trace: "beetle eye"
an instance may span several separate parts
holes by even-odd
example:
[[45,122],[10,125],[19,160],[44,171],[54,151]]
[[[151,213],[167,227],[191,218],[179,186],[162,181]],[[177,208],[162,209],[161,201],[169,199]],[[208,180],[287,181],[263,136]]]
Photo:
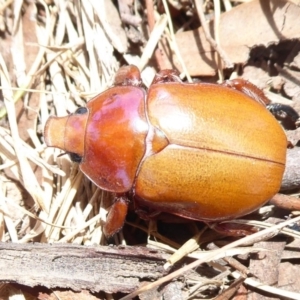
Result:
[[75,153],[69,152],[71,153],[68,153],[70,156],[71,161],[78,163],[81,163],[82,159],[82,156],[79,155]]
[[87,113],[87,111],[88,111],[86,107],[79,107],[74,113],[74,114],[78,114],[79,115]]

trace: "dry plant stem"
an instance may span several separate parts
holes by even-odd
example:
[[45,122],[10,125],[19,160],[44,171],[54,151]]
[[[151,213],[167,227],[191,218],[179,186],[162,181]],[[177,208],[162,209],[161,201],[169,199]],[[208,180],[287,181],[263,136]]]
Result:
[[[179,276],[192,269],[197,267],[203,263],[212,260],[216,258],[216,253],[212,254],[207,252],[207,255],[202,258],[164,277],[160,279],[153,283],[151,283],[138,289],[134,292],[120,299],[123,300],[129,300],[143,292],[147,291],[151,289],[159,286],[165,282],[167,282]],[[248,244],[260,237],[262,237],[273,232],[279,232],[283,228],[288,225],[292,223],[300,221],[300,216],[290,220],[286,221],[279,224],[263,230],[254,234],[245,237],[241,239],[227,245],[222,248],[217,252],[222,253],[226,250],[239,246],[243,244]],[[291,293],[295,295],[297,293]],[[298,298],[300,295],[297,294]]]
[[[15,154],[12,148],[13,146],[13,140],[11,136],[9,131],[4,129],[5,128],[0,127],[0,145],[1,157],[6,156],[4,157],[10,161],[4,164],[0,165],[0,170],[2,170],[6,168],[10,168],[16,165],[18,161],[17,157],[15,157]],[[39,152],[39,149],[34,149],[28,145],[28,144],[21,140],[22,148],[27,159],[29,160],[38,166],[49,170],[53,173],[62,176],[66,175],[61,170],[54,167],[46,162],[37,155],[37,152]],[[8,150],[10,154],[5,154]],[[45,148],[42,145],[41,149]]]
[[0,13],[2,13],[8,6],[14,2],[14,0],[9,0],[5,2],[0,8]]
[[[199,280],[201,281],[199,282],[197,282],[194,286],[189,289],[189,295],[187,299],[194,299],[195,296],[196,298],[197,293],[201,292],[203,289],[204,291],[203,287],[208,285],[211,284],[216,285],[214,286],[219,286],[223,285],[224,280],[229,276],[230,276],[231,271],[227,270],[225,270],[225,271],[221,273],[210,279]],[[189,283],[188,280],[187,283]]]
[[[45,224],[40,221],[37,221],[34,226],[23,238],[19,239],[18,243],[28,243],[32,241],[33,239],[41,234],[42,234],[45,229]],[[41,213],[43,213],[42,211]],[[44,214],[45,216],[45,213]]]
[[[300,298],[300,294],[295,292],[292,292],[271,286],[265,285],[260,282],[255,280],[251,278],[246,278],[244,282],[245,284],[258,289],[262,291],[267,292],[276,296],[278,300],[279,299],[290,299],[299,300]],[[240,273],[235,271],[230,274],[235,278],[239,278],[242,276],[239,274]]]
[[0,73],[1,79],[1,84],[6,87],[3,94],[4,98],[5,105],[9,113],[8,114],[9,125],[11,130],[11,135],[13,139],[13,144],[16,155],[18,159],[21,175],[20,181],[28,192],[32,197],[37,205],[39,205],[43,210],[47,210],[43,199],[43,192],[40,187],[28,161],[24,154],[22,150],[22,146],[18,131],[16,114],[15,109],[12,93],[9,89],[10,85],[9,74],[4,61],[0,54],[0,62],[1,68]]
[[[154,1],[150,0],[146,0],[147,18],[149,27],[149,31],[150,33],[152,32],[155,25],[154,10],[154,5],[153,7]],[[160,46],[158,43],[158,49],[155,50],[155,55],[156,61],[160,70],[164,69],[164,64],[165,66],[163,55],[162,57]]]
[[169,28],[173,45],[174,50],[178,60],[179,61],[182,68],[183,72],[186,77],[188,82],[192,83],[193,82],[190,76],[183,60],[178,47],[175,36],[173,28],[172,20],[170,14],[170,13],[167,2],[166,0],[162,0],[163,2],[164,8],[166,12],[168,19]]
[[241,285],[245,280],[245,278],[241,278],[243,277],[236,279],[230,286],[229,288],[224,291],[219,295],[215,298],[213,299],[216,300],[227,300],[232,298],[237,291]]
[[[33,81],[33,80],[38,69],[42,62],[46,50],[44,47],[40,47],[40,49],[35,61],[31,67],[20,90],[17,91],[13,98],[14,98],[14,102],[16,102],[21,99],[25,92],[24,88],[25,89],[29,87]],[[46,17],[46,21],[45,36],[44,45],[47,45],[49,40],[50,31],[50,16],[47,5],[41,0],[37,1],[44,6]],[[7,111],[5,105],[4,107],[0,109],[0,119],[4,117],[6,115]]]
[[204,227],[204,229],[197,233],[194,237],[190,239],[179,248],[168,260],[164,267],[166,269],[170,268],[173,265],[181,259],[190,253],[191,253],[199,248],[199,240],[204,231],[208,228],[206,227]]
[[277,70],[278,71],[280,76],[281,76],[287,80],[292,82],[293,83],[298,86],[300,86],[300,82],[299,78],[296,77],[292,74],[291,73],[288,69],[285,69],[281,67],[276,63],[275,62],[274,66]]
[[4,193],[1,188],[0,191],[0,204],[1,210],[0,208],[2,223],[1,221],[1,225],[3,232],[3,238],[0,240],[5,241],[4,238],[5,231],[4,230],[4,223],[6,227],[10,238],[12,242],[18,242],[18,235],[16,229],[10,216],[9,212],[7,208],[7,204],[5,200],[4,199]]
[[149,31],[152,32],[153,29],[155,24],[154,11],[154,1],[150,0],[146,0],[147,17],[149,27]]
[[107,21],[104,5],[105,1],[91,0],[89,1],[92,6],[94,10],[97,14],[99,18],[99,20],[104,30],[109,38],[111,42],[114,46],[120,53],[124,53],[126,50],[124,46],[120,40],[118,36],[113,30],[111,26]]
[[[215,17],[214,22],[214,34],[217,46],[218,45],[220,44],[220,38],[219,29],[221,9],[220,6],[220,0],[214,0],[214,13]],[[218,52],[216,52],[215,55],[217,63],[218,69],[218,73],[219,81],[222,82],[224,81],[224,77],[222,65],[221,58]]]
[[101,215],[99,214],[93,217],[93,218],[86,222],[81,224],[82,225],[78,227],[67,235],[58,241],[58,243],[65,243],[69,241],[73,238],[80,232],[89,226],[95,223],[100,219],[101,219]]
[[[224,223],[244,224],[245,224],[249,226],[254,226],[261,229],[271,228],[275,225],[273,224],[265,222],[267,221],[261,222],[263,221],[257,221],[241,219],[237,219],[235,220],[221,222]],[[297,231],[287,228],[283,228],[281,231],[281,233],[287,236],[289,236],[296,239],[300,239],[300,233]],[[271,232],[268,237],[263,237],[266,239],[264,240],[269,239],[273,237],[278,233],[276,232]],[[252,242],[257,242],[261,241],[260,237],[257,241],[252,240]]]
[[[217,257],[214,258],[216,259],[220,259],[225,257],[230,257],[236,255],[243,255],[251,253],[256,253],[262,250],[261,248],[247,247],[237,247],[228,250]],[[174,253],[177,251],[176,248],[171,248],[169,245],[149,240],[147,246],[150,248],[157,250],[163,250],[169,253]],[[206,256],[209,253],[207,252],[199,250],[186,255],[189,257],[195,259],[201,259]],[[214,264],[214,268],[219,270],[221,272],[225,271],[223,266],[221,270],[219,263],[218,265]],[[216,250],[211,250],[209,251],[212,255],[214,252],[217,256],[219,252],[220,253],[218,249]]]
[[207,40],[215,51],[217,51],[224,62],[226,68],[233,68],[233,64],[229,59],[227,55],[223,49],[218,45],[209,32],[209,28],[208,28],[202,8],[203,4],[203,1],[201,0],[195,0],[195,4],[196,8],[204,33]]
[[157,21],[150,35],[150,37],[144,49],[138,66],[140,70],[143,70],[148,63],[152,56],[155,48],[158,44],[161,37],[166,27],[167,23],[167,18],[165,14],[164,14],[160,16],[160,17]]
[[[79,185],[82,180],[83,176],[82,172],[78,172],[74,178],[72,178],[71,184],[67,194],[65,195],[63,200],[57,216],[55,220],[55,224],[62,225],[66,218],[72,203],[77,191]],[[54,227],[49,238],[49,240],[55,241],[59,240],[60,232],[61,231],[57,226],[55,229]]]
[[223,0],[223,4],[225,8],[225,10],[226,12],[232,9],[232,5],[230,1],[231,0]]
[[[2,200],[4,203],[9,205],[13,207],[17,210],[19,210],[25,215],[27,215],[32,218],[40,221],[48,225],[55,227],[62,228],[66,228],[63,226],[59,226],[55,224],[48,222],[47,221],[43,219],[38,217],[24,208],[16,204],[11,200],[3,196]],[[2,213],[9,215],[9,212],[4,210],[2,207],[0,210],[4,212]]]
[[[235,269],[239,271],[241,273],[246,275],[249,274],[249,271],[247,267],[246,267],[234,258],[232,257],[224,257],[223,260],[225,261],[231,266]],[[208,247],[208,249],[216,250],[220,248],[215,245],[216,244],[209,244]]]

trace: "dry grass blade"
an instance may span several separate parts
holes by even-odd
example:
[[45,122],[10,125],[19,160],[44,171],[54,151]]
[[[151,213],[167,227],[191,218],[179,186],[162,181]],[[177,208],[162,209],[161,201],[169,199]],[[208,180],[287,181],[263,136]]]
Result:
[[167,16],[163,14],[164,15],[161,15],[154,27],[150,35],[150,37],[144,49],[139,66],[138,66],[140,70],[143,70],[153,55],[153,53],[166,27],[167,23]]
[[5,104],[8,114],[12,138],[13,138],[14,148],[19,163],[20,171],[21,176],[20,181],[36,202],[43,210],[46,210],[46,206],[43,200],[43,193],[30,166],[28,161],[21,150],[22,146],[21,141],[19,137],[16,119],[15,107],[14,106],[13,96],[9,88],[10,84],[9,76],[4,60],[0,54],[0,67],[1,65],[0,76],[2,85],[6,88],[3,92]]
[[188,72],[184,62],[181,56],[178,45],[177,44],[174,33],[172,22],[170,15],[170,14],[166,0],[163,0],[164,7],[166,11],[168,18],[168,23],[170,31],[173,48],[178,58],[183,70],[184,74],[189,82],[192,82],[192,80]]
[[[289,299],[299,300],[300,298],[300,294],[298,293],[292,292],[274,287],[262,284],[262,283],[255,280],[251,278],[248,278],[244,280],[245,284],[249,285],[258,289],[272,294],[277,296],[282,297]],[[236,278],[240,278],[241,276],[242,275],[237,272],[232,272],[232,276],[233,276]]]

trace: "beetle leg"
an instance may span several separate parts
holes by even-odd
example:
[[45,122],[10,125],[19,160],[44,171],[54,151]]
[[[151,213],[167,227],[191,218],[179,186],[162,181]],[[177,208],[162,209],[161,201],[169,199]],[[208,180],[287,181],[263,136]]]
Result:
[[261,89],[256,86],[250,82],[242,79],[236,79],[232,80],[228,80],[221,84],[227,87],[232,88],[241,92],[245,94],[259,103],[265,106],[275,117],[277,119],[283,122],[283,126],[288,129],[294,129],[300,126],[300,118],[298,113],[290,106],[277,103],[272,103],[264,94]]
[[170,69],[166,69],[168,70],[163,70],[156,74],[153,80],[152,84],[156,84],[170,82],[175,82],[182,83],[182,81],[179,76],[179,74],[176,70]]
[[123,227],[125,220],[127,214],[129,201],[127,197],[125,196],[120,196],[115,199],[115,200],[108,214],[107,220],[104,226],[104,233],[106,237],[110,237],[114,235],[116,233]]
[[226,222],[222,223],[214,222],[206,222],[206,223],[210,228],[219,233],[223,235],[236,237],[245,236],[252,234],[258,231],[259,230],[255,227],[250,225],[234,223]]
[[146,221],[148,221],[155,218],[162,213],[160,212],[162,211],[154,211],[150,212],[144,209],[140,208],[136,208],[135,211],[136,214],[142,219]]
[[270,100],[264,95],[263,91],[256,86],[250,82],[242,79],[236,79],[232,80],[227,80],[221,84],[223,85],[241,92],[245,94],[257,102],[263,105],[264,106],[266,106],[270,104]]
[[152,209],[144,205],[141,205],[140,200],[142,200],[135,196],[133,198],[133,208],[136,214],[142,219],[148,221],[151,219],[153,219],[159,215],[160,213],[161,215],[161,211],[154,209]]
[[117,72],[115,76],[114,85],[117,86],[135,86],[142,87],[143,85],[141,78],[141,75],[139,70],[136,66],[132,65],[127,65],[129,66],[124,66],[120,68]]

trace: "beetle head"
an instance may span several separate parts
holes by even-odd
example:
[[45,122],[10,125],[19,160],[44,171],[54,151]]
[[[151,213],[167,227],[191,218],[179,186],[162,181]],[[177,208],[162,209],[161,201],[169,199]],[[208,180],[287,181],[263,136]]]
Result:
[[79,108],[74,113],[64,117],[57,117],[51,116],[48,120],[45,127],[44,135],[47,146],[59,148],[69,153],[73,161],[80,162],[81,158],[84,154],[84,141],[86,125],[88,117],[88,110],[85,108]]

